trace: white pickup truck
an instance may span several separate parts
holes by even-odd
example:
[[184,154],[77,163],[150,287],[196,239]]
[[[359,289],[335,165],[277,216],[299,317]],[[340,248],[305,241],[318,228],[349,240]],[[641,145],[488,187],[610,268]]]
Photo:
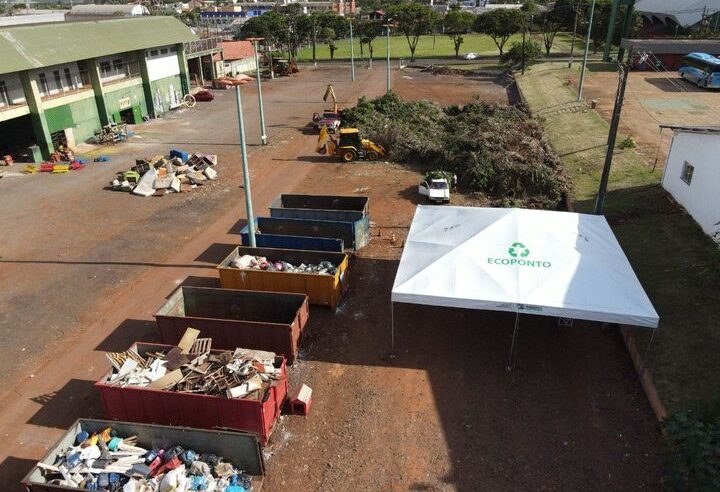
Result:
[[429,201],[441,203],[448,203],[450,200],[450,188],[447,179],[441,178],[432,178],[434,179],[429,179],[420,183],[418,190],[419,194],[423,196],[426,196]]

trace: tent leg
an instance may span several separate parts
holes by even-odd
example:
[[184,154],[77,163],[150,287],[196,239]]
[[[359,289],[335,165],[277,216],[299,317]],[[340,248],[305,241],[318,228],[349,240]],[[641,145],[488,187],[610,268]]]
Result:
[[394,303],[391,301],[390,305],[391,309],[390,317],[391,325],[391,356],[394,356]]
[[509,373],[514,370],[516,361],[517,341],[519,330],[519,313],[516,313],[515,323],[514,328],[511,346],[508,364],[506,369]]
[[649,350],[654,340],[655,336],[657,332],[657,329],[653,329],[652,332],[651,338],[646,349],[647,350]]

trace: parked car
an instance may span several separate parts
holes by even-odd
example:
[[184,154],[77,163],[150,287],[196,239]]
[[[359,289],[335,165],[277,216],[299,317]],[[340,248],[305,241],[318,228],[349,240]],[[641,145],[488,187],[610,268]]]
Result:
[[340,128],[341,120],[340,115],[337,111],[326,110],[322,113],[314,113],[312,119],[314,127],[319,131],[323,126],[327,127],[329,132],[332,133],[336,132]]
[[207,90],[201,90],[193,95],[196,101],[210,101],[214,100],[214,95],[211,91]]
[[467,53],[462,57],[466,60],[474,60],[478,58],[479,58],[479,54],[471,52]]
[[443,178],[437,179],[428,179],[420,183],[418,190],[419,194],[426,197],[430,202],[447,203],[450,201],[450,187],[447,179]]

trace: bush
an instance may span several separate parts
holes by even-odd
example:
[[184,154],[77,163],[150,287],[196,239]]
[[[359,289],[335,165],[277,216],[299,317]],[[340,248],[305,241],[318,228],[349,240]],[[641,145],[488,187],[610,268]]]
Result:
[[[522,63],[523,47],[521,42],[514,42],[509,50],[502,55],[501,62],[510,65]],[[543,49],[540,44],[530,39],[528,39],[525,44],[525,57],[526,63],[528,63],[543,57]]]
[[342,116],[344,126],[358,126],[364,135],[389,149],[388,157],[394,161],[418,166],[424,169],[441,169],[457,175],[459,185],[468,191],[481,193],[496,205],[511,204],[537,208],[557,208],[561,203],[568,186],[558,158],[549,147],[538,124],[521,108],[504,106],[477,101],[462,107],[452,106],[444,108],[426,101],[404,101],[392,93],[373,100],[361,99],[354,108],[346,109]]
[[689,411],[672,414],[665,420],[663,427],[665,470],[663,480],[664,489],[675,491],[715,491],[720,490],[720,426],[715,423],[706,423],[701,421]]

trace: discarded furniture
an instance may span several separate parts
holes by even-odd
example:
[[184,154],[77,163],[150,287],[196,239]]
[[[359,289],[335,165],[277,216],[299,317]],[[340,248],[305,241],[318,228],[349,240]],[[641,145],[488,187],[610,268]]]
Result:
[[289,364],[293,363],[297,355],[301,337],[309,317],[308,296],[303,294],[258,292],[254,291],[182,286],[177,289],[155,315],[160,338],[163,343],[174,344],[179,342],[188,327],[199,329],[203,336],[212,338],[212,348],[231,349],[239,347],[271,351],[286,357]]
[[210,453],[223,458],[252,477],[253,491],[261,488],[265,471],[262,454],[257,438],[253,433],[207,430],[104,420],[78,419],[67,431],[48,451],[46,455],[30,471],[21,482],[30,492],[45,492],[75,490],[81,490],[47,483],[44,477],[43,466],[52,466],[58,454],[75,443],[76,437],[83,431],[91,435],[112,428],[119,436],[136,436],[138,446],[151,450],[156,445],[178,445],[199,453]]
[[[232,251],[217,267],[219,272],[221,287],[228,289],[240,289],[262,291],[303,293],[308,295],[310,304],[329,306],[332,310],[336,309],[344,292],[348,286],[348,279],[346,273],[348,266],[348,256],[343,253],[267,248],[254,248],[242,246]],[[238,257],[246,254],[251,255],[264,256],[273,260],[281,260],[297,265],[304,263],[319,263],[327,260],[338,267],[333,275],[312,273],[297,273],[231,268],[230,263]]]
[[[228,398],[224,395],[218,396],[156,389],[149,387],[114,385],[108,381],[114,370],[108,371],[95,385],[99,391],[105,412],[109,419],[209,429],[216,428],[224,428],[255,433],[263,445],[267,443],[281,411],[288,389],[285,357],[278,356],[275,360],[275,367],[281,370],[281,378],[270,386],[260,400],[256,397]],[[156,352],[167,352],[174,347],[169,345],[142,343],[137,342],[128,349],[145,358],[149,354]],[[222,350],[211,350],[210,354],[220,354]]]

